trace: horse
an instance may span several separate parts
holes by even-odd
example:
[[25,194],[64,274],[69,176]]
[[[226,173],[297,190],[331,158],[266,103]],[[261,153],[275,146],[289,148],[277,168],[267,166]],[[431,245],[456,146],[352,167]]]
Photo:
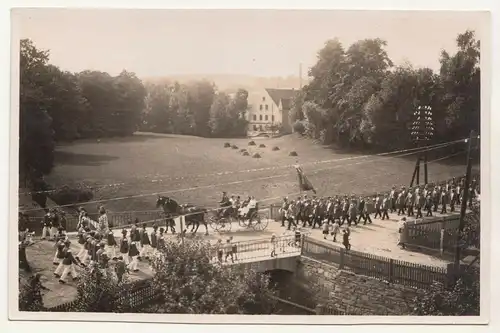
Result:
[[[196,233],[201,223],[205,226],[206,232],[205,234],[208,235],[208,225],[205,219],[206,209],[189,204],[185,204],[181,205],[171,198],[162,196],[158,196],[156,203],[157,208],[161,207],[165,213],[167,222],[167,226],[170,226],[172,233],[175,233],[175,223],[173,218],[181,215],[185,215],[186,228],[191,225],[192,225],[191,233]],[[181,230],[181,232],[185,232],[185,230]]]

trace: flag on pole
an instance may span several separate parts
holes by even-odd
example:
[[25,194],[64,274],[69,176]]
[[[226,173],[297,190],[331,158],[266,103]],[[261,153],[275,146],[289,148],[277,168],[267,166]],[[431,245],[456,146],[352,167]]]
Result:
[[316,194],[316,190],[314,188],[312,184],[309,180],[304,173],[302,169],[299,165],[296,165],[295,167],[297,171],[299,184],[299,187],[301,191],[311,191],[315,194]]

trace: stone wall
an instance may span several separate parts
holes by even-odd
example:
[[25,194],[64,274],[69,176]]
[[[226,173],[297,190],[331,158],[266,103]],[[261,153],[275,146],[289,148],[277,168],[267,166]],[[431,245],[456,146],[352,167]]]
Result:
[[302,257],[301,264],[297,273],[297,278],[312,284],[311,288],[318,288],[319,294],[318,304],[324,308],[323,313],[328,314],[335,310],[342,313],[356,315],[404,315],[409,314],[415,297],[420,291],[412,288],[399,285],[338,269],[338,267],[305,257]]

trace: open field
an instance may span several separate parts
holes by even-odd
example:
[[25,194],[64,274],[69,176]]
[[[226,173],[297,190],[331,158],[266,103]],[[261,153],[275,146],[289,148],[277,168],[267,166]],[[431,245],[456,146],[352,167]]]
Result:
[[[104,200],[118,197],[142,195],[141,197],[105,202],[106,207],[111,211],[147,210],[155,209],[155,193],[162,192],[182,203],[191,203],[213,208],[221,196],[222,191],[241,196],[253,195],[264,205],[278,201],[284,196],[296,196],[299,192],[296,173],[293,167],[296,162],[300,164],[320,195],[351,194],[366,194],[387,189],[394,185],[409,185],[415,162],[414,156],[395,158],[384,156],[369,156],[339,152],[291,135],[278,138],[260,138],[254,139],[258,146],[248,146],[249,139],[208,139],[196,137],[140,133],[128,138],[86,140],[57,147],[56,166],[51,175],[46,178],[55,185],[82,183],[92,186],[119,184],[102,188],[96,193],[95,200]],[[463,175],[466,167],[462,164],[444,164],[438,162],[429,164],[429,182]],[[255,152],[261,154],[262,158],[244,157],[238,150],[243,148],[248,149],[251,155]],[[225,141],[237,145],[240,149],[223,148]],[[287,155],[293,150],[298,153],[297,158]],[[97,204],[92,204],[87,207],[93,212]],[[278,146],[280,151],[271,151],[272,146]],[[259,144],[265,144],[266,148],[259,148]]]

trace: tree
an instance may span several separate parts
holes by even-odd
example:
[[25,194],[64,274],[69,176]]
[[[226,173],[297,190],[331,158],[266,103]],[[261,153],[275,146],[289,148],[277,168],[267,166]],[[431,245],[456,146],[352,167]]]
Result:
[[47,65],[49,57],[49,52],[44,50],[37,49],[33,43],[27,39],[23,39],[20,43],[20,145],[19,150],[20,174],[24,176],[25,180],[33,181],[35,179],[47,174],[52,170],[54,162],[54,151],[55,147],[54,138],[54,132],[52,128],[52,119],[47,111],[50,101],[44,93],[43,86],[48,69]]
[[206,137],[210,135],[209,118],[210,120],[210,111],[215,95],[215,88],[214,84],[207,81],[197,81],[188,86],[188,95],[187,108],[192,112],[194,130],[194,134],[199,136]]
[[246,115],[248,108],[248,92],[243,89],[239,89],[237,93],[232,97],[225,93],[221,92],[217,94],[211,107],[209,124],[211,131],[211,135],[214,137],[237,137],[246,135],[247,124]]
[[441,64],[440,73],[443,91],[442,102],[442,106],[446,111],[446,136],[449,140],[467,137],[472,129],[480,135],[480,69],[479,65],[480,57],[480,41],[475,39],[475,33],[469,30],[464,33],[457,36],[457,41],[458,51],[454,56],[445,51],[442,52],[440,62]]
[[197,239],[185,239],[183,244],[176,241],[168,241],[165,247],[160,250],[160,255],[153,261],[152,266],[156,273],[153,279],[153,286],[162,293],[163,299],[156,312],[173,313],[204,314],[271,314],[276,303],[269,297],[274,295],[273,291],[268,288],[269,284],[267,276],[259,274],[251,270],[243,271],[236,266],[230,266],[214,263],[213,256],[213,250],[209,244]]

